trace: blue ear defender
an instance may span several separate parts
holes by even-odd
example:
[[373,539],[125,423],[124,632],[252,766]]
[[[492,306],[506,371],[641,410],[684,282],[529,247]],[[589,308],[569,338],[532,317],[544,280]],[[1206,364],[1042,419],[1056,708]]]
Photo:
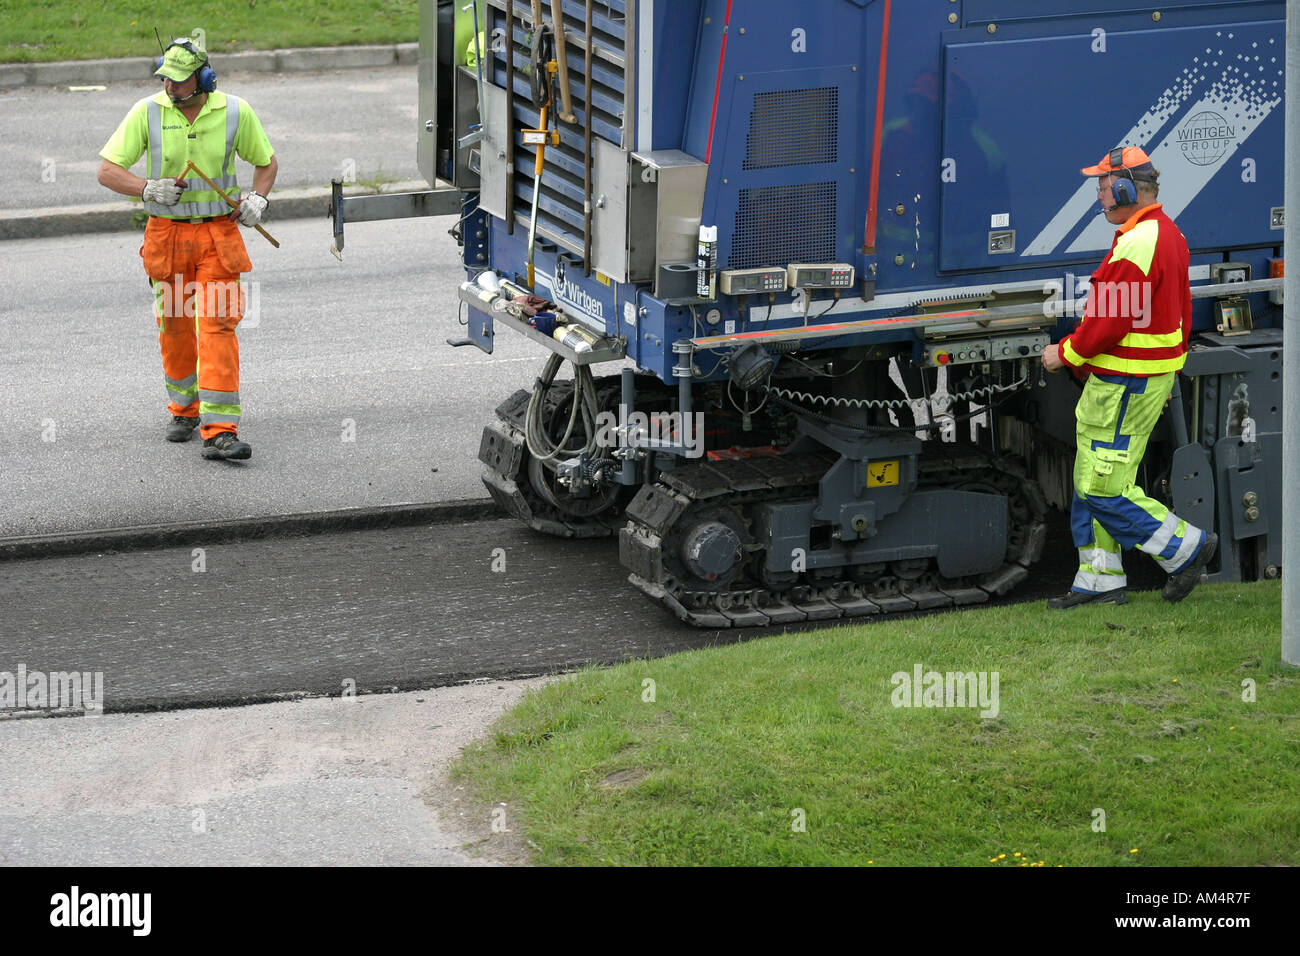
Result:
[[1109,159],[1112,178],[1112,193],[1116,206],[1128,206],[1137,204],[1137,186],[1131,172],[1123,168],[1122,159],[1123,147],[1117,147],[1111,151]]
[[[204,93],[211,93],[216,89],[217,75],[205,59],[203,63],[196,72],[198,82],[196,91]],[[174,41],[166,48],[169,49],[173,46],[178,46],[189,51],[196,56],[200,55],[190,41]],[[155,72],[162,67],[166,50],[163,55],[155,60]]]

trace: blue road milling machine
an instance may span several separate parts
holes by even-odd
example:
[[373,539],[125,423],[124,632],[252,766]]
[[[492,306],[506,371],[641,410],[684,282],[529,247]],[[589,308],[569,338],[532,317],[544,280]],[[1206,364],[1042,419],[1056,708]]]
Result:
[[712,628],[839,618],[983,602],[1026,581],[1046,546],[1048,508],[1069,508],[1078,384],[1070,374],[1044,375],[1039,356],[1081,317],[1090,277],[1114,236],[1081,169],[1117,144],[1142,146],[1161,173],[1159,199],[1189,240],[1195,323],[1189,357],[1138,475],[1143,487],[1222,540],[1210,580],[1252,580],[1280,575],[1284,2],[1169,0],[1154,10],[1119,0],[514,0],[422,4],[418,159],[433,192],[333,202],[336,246],[348,220],[455,212],[466,275],[455,345],[490,351],[501,327],[536,342],[544,364],[533,387],[505,398],[484,430],[479,454],[492,498],[533,530],[568,537],[617,535],[630,583],[692,625]]

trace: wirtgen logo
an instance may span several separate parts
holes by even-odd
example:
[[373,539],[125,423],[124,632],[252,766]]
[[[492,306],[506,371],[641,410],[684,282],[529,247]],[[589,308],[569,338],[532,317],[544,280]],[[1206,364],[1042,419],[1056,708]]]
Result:
[[83,710],[87,716],[99,716],[103,711],[104,689],[104,676],[102,672],[56,672],[28,671],[25,664],[19,663],[16,672],[0,671],[0,709],[58,709]]
[[983,718],[996,718],[1000,712],[999,697],[999,672],[948,672],[924,671],[922,664],[916,663],[911,674],[900,670],[890,677],[894,688],[891,697],[893,707],[981,708],[979,716]]
[[1233,145],[1237,135],[1236,128],[1218,113],[1211,111],[1201,111],[1190,117],[1176,131],[1177,145],[1184,157],[1194,164],[1200,166],[1208,166],[1217,163]]
[[56,893],[51,898],[50,924],[55,927],[131,927],[134,936],[148,936],[151,931],[151,893],[82,893],[77,885],[73,885],[68,893]]

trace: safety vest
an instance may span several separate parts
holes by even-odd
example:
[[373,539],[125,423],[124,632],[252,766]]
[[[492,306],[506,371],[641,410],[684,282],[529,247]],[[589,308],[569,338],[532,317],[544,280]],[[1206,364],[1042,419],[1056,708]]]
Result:
[[[176,178],[191,160],[232,199],[240,199],[234,167],[235,145],[242,101],[233,95],[215,91],[208,94],[208,98],[193,124],[162,94],[149,98],[146,105],[148,136],[147,178]],[[179,202],[171,206],[146,202],[143,207],[151,215],[175,219],[219,216],[231,212],[229,205],[199,177],[192,175],[185,180],[186,186]]]

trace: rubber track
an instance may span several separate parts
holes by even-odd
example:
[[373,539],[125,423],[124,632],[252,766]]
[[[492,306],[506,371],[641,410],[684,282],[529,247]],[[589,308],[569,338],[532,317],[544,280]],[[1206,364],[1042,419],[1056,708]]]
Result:
[[[529,481],[525,468],[528,455],[524,430],[530,396],[529,391],[520,389],[498,406],[495,420],[484,427],[478,458],[488,467],[481,479],[489,493],[500,507],[530,528],[549,535],[568,538],[608,537],[624,524],[619,508],[611,508],[608,512],[589,518],[562,513],[538,494]],[[572,391],[572,383],[557,383],[549,392],[544,413],[548,418],[561,399]]]
[[909,568],[906,577],[897,573],[897,562],[873,576],[840,568],[802,574],[800,583],[779,593],[750,579],[741,579],[741,586],[719,591],[692,591],[672,576],[664,561],[664,542],[671,539],[675,523],[692,507],[706,502],[735,507],[747,518],[752,505],[764,502],[815,497],[821,477],[835,461],[834,455],[808,455],[707,463],[663,472],[656,484],[644,486],[626,510],[627,524],[620,531],[620,561],[630,572],[629,581],[690,625],[705,628],[748,627],[875,615],[986,602],[991,595],[1002,595],[1023,581],[1045,547],[1047,505],[1041,490],[1018,460],[972,452],[921,460],[920,488],[951,488],[973,483],[993,487],[1010,498],[1007,560],[999,570],[975,577],[947,581],[939,576],[932,558],[923,569]]

